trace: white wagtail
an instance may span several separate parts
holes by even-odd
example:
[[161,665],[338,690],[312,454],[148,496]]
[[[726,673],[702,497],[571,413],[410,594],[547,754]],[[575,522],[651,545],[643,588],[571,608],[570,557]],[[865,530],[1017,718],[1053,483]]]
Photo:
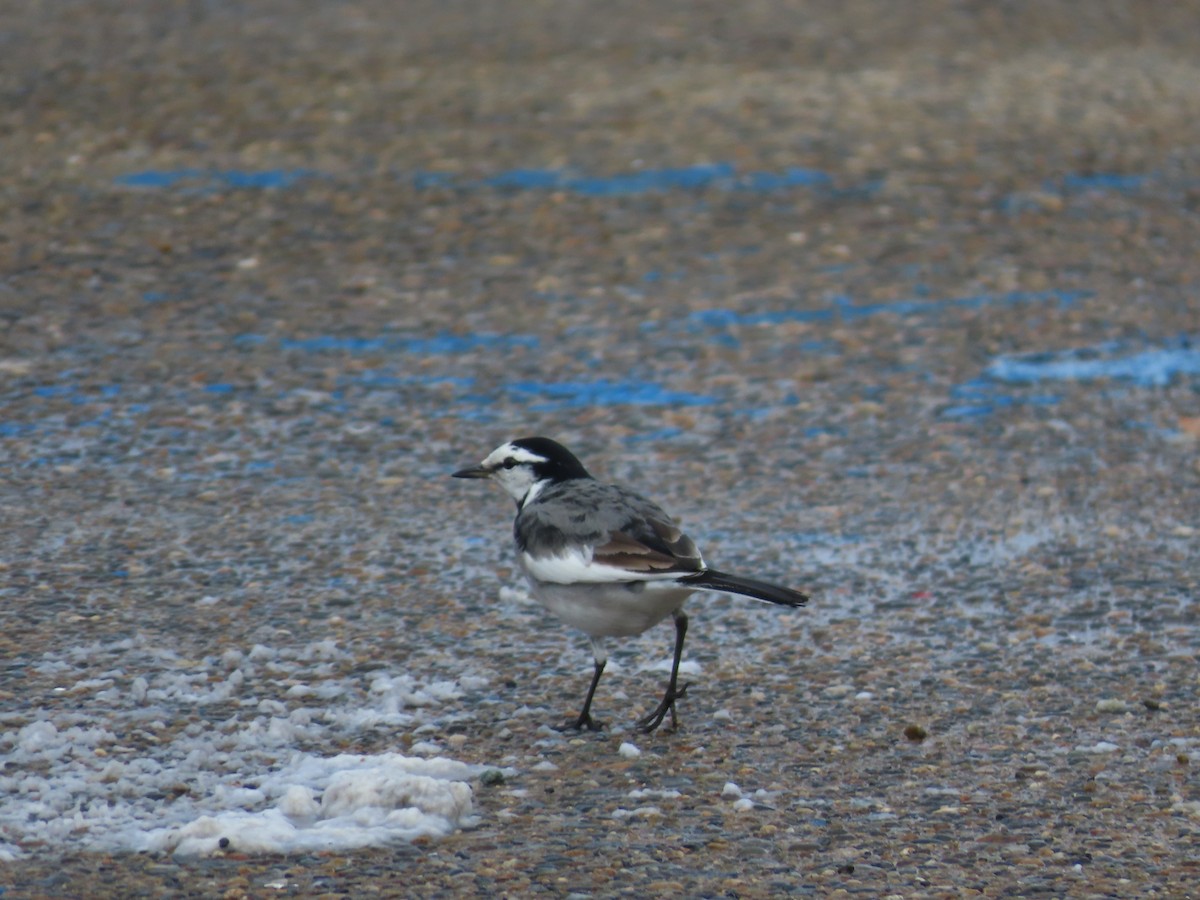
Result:
[[607,657],[603,638],[639,635],[671,614],[676,630],[673,664],[666,692],[657,708],[636,723],[647,734],[660,726],[669,711],[673,728],[677,727],[675,703],[687,690],[676,685],[688,620],[681,607],[692,591],[701,590],[735,593],[789,607],[803,606],[809,599],[804,593],[743,577],[726,574],[707,567],[697,547],[657,504],[623,487],[596,481],[568,449],[546,437],[529,437],[502,444],[477,465],[453,473],[455,478],[494,479],[517,503],[514,535],[519,561],[537,600],[546,608],[590,637],[594,655],[594,673],[580,714],[561,728],[598,730],[601,726],[589,712]]

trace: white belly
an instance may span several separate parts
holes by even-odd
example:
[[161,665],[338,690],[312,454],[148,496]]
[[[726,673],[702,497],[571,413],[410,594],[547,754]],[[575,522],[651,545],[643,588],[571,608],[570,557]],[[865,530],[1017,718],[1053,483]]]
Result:
[[660,622],[681,607],[692,591],[663,583],[588,583],[568,585],[530,580],[532,594],[539,602],[561,619],[592,637],[617,637],[638,635]]

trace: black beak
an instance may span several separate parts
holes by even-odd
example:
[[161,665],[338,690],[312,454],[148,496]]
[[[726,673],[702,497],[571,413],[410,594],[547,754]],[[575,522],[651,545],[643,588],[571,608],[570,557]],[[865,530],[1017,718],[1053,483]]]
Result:
[[490,477],[492,471],[480,465],[471,467],[460,470],[453,473],[451,477],[460,478],[480,479]]

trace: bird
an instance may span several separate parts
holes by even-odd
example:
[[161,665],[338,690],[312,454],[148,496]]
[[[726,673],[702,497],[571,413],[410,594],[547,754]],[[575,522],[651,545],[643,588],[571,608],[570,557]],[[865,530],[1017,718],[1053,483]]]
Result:
[[637,636],[670,616],[676,629],[673,662],[665,693],[657,707],[635,723],[638,731],[648,734],[657,729],[669,714],[671,732],[678,728],[676,701],[685,696],[688,685],[678,686],[679,671],[688,622],[683,603],[695,591],[729,592],[788,607],[803,607],[810,598],[803,592],[709,568],[695,543],[659,505],[628,488],[594,479],[573,453],[552,438],[533,436],[504,442],[478,464],[452,472],[453,478],[494,480],[518,505],[513,531],[519,565],[528,580],[533,597],[557,617],[589,636],[594,658],[593,675],[579,715],[557,729],[598,731],[605,726],[591,715],[592,701],[608,660],[605,639]]

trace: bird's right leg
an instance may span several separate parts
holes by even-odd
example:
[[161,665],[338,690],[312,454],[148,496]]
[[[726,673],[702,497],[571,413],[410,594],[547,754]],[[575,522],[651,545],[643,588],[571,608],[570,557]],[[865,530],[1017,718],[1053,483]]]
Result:
[[603,723],[593,719],[590,714],[590,709],[595,692],[606,665],[607,657],[606,650],[600,638],[591,638],[594,656],[594,672],[581,712],[575,720],[567,722],[556,728],[560,731],[578,730],[598,731],[603,728]]

